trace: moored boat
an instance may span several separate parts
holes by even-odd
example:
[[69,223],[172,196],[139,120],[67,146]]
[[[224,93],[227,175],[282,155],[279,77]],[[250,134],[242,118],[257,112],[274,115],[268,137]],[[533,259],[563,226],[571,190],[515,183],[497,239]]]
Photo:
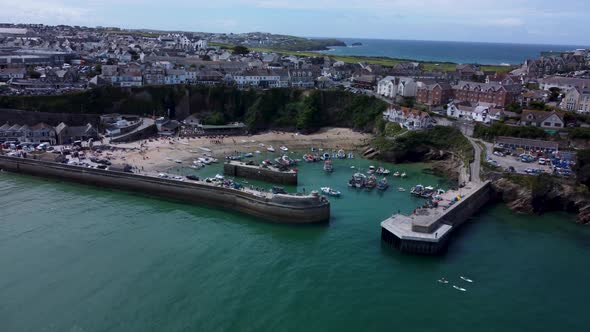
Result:
[[272,145],[268,147],[267,150],[269,152],[275,152],[275,150],[273,146]]
[[349,187],[359,188],[363,188],[364,187],[367,180],[367,176],[361,173],[355,173],[349,181],[348,186],[349,184]]
[[424,186],[420,185],[416,185],[411,189],[410,193],[415,196],[421,196],[421,195],[424,190]]
[[406,178],[407,176],[407,175],[405,172],[401,174],[401,178]]
[[333,166],[331,162],[331,160],[325,160],[323,168],[324,172],[330,173],[333,172]]
[[279,149],[284,152],[287,152],[289,149],[285,146],[283,145],[282,147],[281,145]]
[[341,150],[338,151],[337,156],[340,159],[345,159],[346,157],[346,153],[345,151],[341,149]]
[[387,190],[389,186],[389,185],[386,178],[384,176],[377,184],[377,189],[383,191]]
[[370,190],[374,189],[377,185],[377,178],[373,175],[369,177],[368,178],[366,182],[365,187],[366,188],[369,190]]
[[327,196],[339,197],[341,196],[341,192],[333,189],[329,187],[322,187],[321,190],[324,194],[329,195]]
[[375,172],[376,174],[381,175],[389,175],[391,172],[389,170],[382,167],[378,167],[376,171]]
[[402,187],[398,187],[398,192],[406,192],[406,189]]
[[371,166],[373,165],[369,166],[369,169],[367,173],[370,174],[371,174],[375,173],[376,169],[375,170],[375,166]]
[[400,177],[401,176],[400,172],[396,171],[393,175],[395,177]]

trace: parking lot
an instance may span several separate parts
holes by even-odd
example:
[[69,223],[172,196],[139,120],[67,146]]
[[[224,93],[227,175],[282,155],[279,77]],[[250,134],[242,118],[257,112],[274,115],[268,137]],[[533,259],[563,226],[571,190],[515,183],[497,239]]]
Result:
[[511,171],[522,174],[538,174],[542,173],[553,174],[554,170],[550,160],[547,160],[544,165],[539,162],[542,158],[530,158],[530,162],[522,162],[521,154],[526,154],[525,151],[517,150],[512,151],[508,154],[498,152],[494,152],[494,146],[492,143],[482,142],[486,147],[486,155],[485,157],[487,162],[493,165],[501,168],[506,171]]

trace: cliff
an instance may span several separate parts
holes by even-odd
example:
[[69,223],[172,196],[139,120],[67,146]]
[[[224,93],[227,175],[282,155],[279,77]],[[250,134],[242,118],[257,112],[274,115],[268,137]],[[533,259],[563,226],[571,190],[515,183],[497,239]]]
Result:
[[577,222],[581,224],[590,224],[590,193],[586,190],[582,190],[574,183],[544,175],[536,177],[510,174],[492,182],[492,186],[496,194],[497,199],[507,204],[510,209],[517,212],[535,214],[539,214],[554,211],[564,211],[577,214]]

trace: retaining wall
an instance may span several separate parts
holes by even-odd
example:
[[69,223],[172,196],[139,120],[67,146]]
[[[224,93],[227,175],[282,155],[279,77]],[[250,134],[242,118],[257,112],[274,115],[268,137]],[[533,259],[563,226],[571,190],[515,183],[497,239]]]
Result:
[[229,176],[245,178],[264,181],[274,183],[285,185],[297,185],[298,181],[298,172],[283,172],[276,170],[250,165],[246,165],[236,162],[226,162],[224,165],[224,174]]
[[193,203],[210,205],[244,213],[278,223],[316,223],[329,221],[330,216],[330,203],[320,196],[307,196],[273,195],[261,197],[251,193],[202,183],[176,181],[134,174],[73,166],[63,164],[4,156],[0,156],[0,168],[4,170],[39,176],[58,178],[79,183],[139,192]]

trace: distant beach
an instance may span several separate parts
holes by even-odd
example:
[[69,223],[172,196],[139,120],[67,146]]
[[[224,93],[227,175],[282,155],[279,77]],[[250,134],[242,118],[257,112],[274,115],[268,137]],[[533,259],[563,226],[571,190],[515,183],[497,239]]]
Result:
[[[588,46],[564,45],[544,45],[522,44],[466,42],[427,41],[364,39],[341,38],[349,47],[333,47],[328,51],[319,52],[332,55],[353,56],[387,57],[399,59],[408,59],[422,61],[464,63],[474,63],[490,65],[513,65],[522,63],[527,59],[540,57],[541,53],[549,51],[557,52],[570,51],[582,48],[588,48]],[[361,43],[361,46],[350,46],[354,43]]]

